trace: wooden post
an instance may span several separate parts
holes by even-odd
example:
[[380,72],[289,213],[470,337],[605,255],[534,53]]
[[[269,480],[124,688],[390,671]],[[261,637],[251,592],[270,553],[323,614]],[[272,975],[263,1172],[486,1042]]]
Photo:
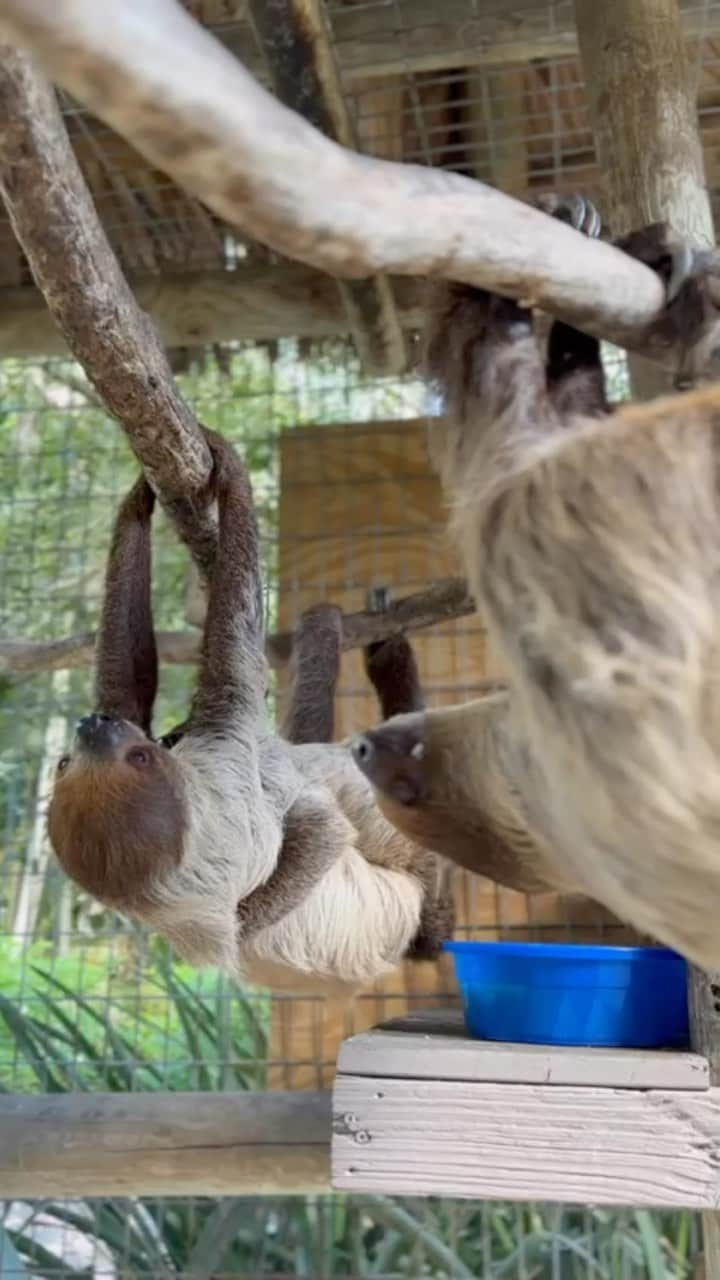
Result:
[[[696,87],[688,61],[686,40],[676,0],[576,0],[579,47],[587,84],[597,154],[604,178],[604,217],[613,238],[656,221],[665,221],[693,246],[707,247],[714,242],[712,215],[705,182],[702,148],[697,121]],[[668,373],[638,356],[630,356],[633,390],[638,399],[650,398],[668,388]]]
[[[248,9],[267,61],[278,98],[328,136],[347,147],[357,147],[357,135],[350,118],[335,61],[322,0],[248,0]],[[361,362],[369,373],[398,374],[405,371],[407,361],[405,339],[395,307],[390,281],[383,275],[375,275],[363,280],[335,280]]]
[[331,1100],[328,1092],[309,1093],[181,1093],[0,1095],[0,1198],[172,1195],[253,1195],[321,1193],[329,1189],[329,1150],[331,1126]]
[[[591,106],[597,153],[604,173],[610,229],[614,236],[656,221],[665,221],[692,245],[705,248],[714,242],[712,216],[705,183],[702,151],[697,123],[696,90],[690,71],[681,20],[676,0],[575,0],[579,43]],[[720,1083],[720,975],[709,976],[693,969],[689,980],[693,1047],[710,1061],[712,1084]],[[720,1214],[703,1213],[705,1272],[707,1280],[720,1278]],[[647,397],[664,389],[656,371],[637,357],[632,372],[635,392]]]

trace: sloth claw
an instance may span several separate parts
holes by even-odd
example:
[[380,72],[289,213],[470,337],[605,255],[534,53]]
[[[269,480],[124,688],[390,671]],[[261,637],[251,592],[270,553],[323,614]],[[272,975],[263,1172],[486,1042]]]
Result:
[[567,223],[580,232],[590,238],[598,238],[602,229],[601,217],[595,205],[586,197],[578,193],[565,194],[548,193],[539,196],[536,201],[537,206],[549,215]]

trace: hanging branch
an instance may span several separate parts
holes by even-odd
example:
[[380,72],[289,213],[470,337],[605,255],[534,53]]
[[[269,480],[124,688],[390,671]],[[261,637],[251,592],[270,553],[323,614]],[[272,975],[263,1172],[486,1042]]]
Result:
[[[358,648],[396,634],[425,628],[471,614],[476,610],[464,579],[452,578],[437,582],[425,590],[391,602],[382,612],[358,612],[343,615],[343,650]],[[0,674],[19,677],[50,671],[89,665],[94,659],[95,634],[90,632],[57,641],[40,642],[17,639],[0,640]],[[158,632],[157,639],[160,661],[166,664],[184,664],[197,662],[200,654],[200,631]],[[280,668],[289,660],[292,644],[291,633],[279,633],[266,637],[266,655],[271,667]]]
[[[119,421],[154,487],[166,504],[189,498],[206,484],[211,468],[210,454],[195,417],[176,389],[163,348],[152,325],[134,299],[103,230],[68,139],[52,90],[35,71],[27,56],[5,46],[0,52],[0,188],[15,232],[50,311],[69,346],[110,413]],[[210,537],[212,521],[198,512],[194,516]]]
[[0,20],[9,38],[26,43],[40,59],[48,74],[218,215],[278,251],[339,276],[360,277],[381,273],[440,276],[462,280],[533,301],[543,308],[619,344],[643,349],[663,302],[662,287],[653,272],[604,243],[589,240],[538,211],[460,175],[358,155],[326,137],[264,90],[232,55],[173,0],[52,0],[0,0]]

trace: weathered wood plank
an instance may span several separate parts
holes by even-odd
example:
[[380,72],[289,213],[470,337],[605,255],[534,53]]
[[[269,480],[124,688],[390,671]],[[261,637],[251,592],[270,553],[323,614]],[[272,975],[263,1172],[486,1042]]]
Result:
[[405,1019],[351,1037],[340,1046],[337,1071],[344,1074],[382,1078],[420,1079],[637,1089],[702,1090],[709,1088],[708,1060],[695,1053],[508,1044],[479,1041],[465,1035],[462,1012],[433,1010],[410,1015]]
[[0,1095],[0,1197],[152,1195],[232,1195],[318,1193],[329,1189],[330,1094],[322,1093],[131,1094]]
[[343,1075],[337,1079],[333,1101],[332,1185],[336,1190],[411,1195],[444,1195],[476,1199],[713,1209],[720,1203],[720,1089],[697,1092],[625,1090],[446,1081],[377,1080]]

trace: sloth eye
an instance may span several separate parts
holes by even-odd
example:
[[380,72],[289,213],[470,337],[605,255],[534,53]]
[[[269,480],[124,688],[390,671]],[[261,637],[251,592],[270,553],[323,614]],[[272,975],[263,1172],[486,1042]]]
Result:
[[126,755],[126,761],[134,767],[143,768],[147,766],[151,763],[151,756],[149,751],[141,747],[133,747]]
[[57,767],[57,771],[60,775],[65,771],[70,763],[70,756],[65,754],[59,761]]

